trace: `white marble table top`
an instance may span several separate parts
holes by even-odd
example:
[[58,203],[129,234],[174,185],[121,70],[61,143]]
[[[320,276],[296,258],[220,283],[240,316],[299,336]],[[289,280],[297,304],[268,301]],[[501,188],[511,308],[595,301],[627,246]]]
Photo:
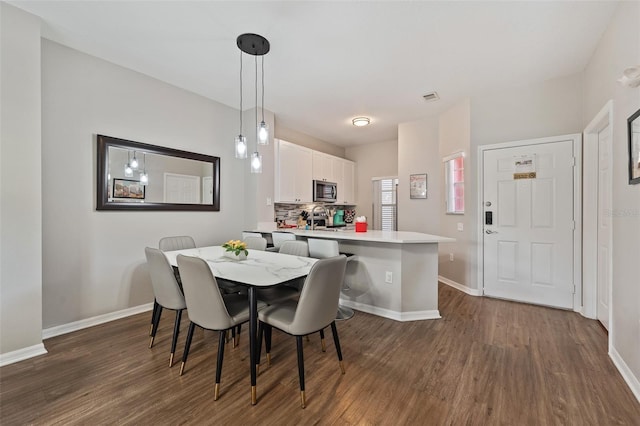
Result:
[[177,266],[177,255],[182,254],[188,256],[198,257],[206,260],[214,276],[218,278],[258,287],[266,287],[279,284],[308,275],[312,265],[318,260],[314,259],[258,250],[250,250],[246,260],[233,260],[224,255],[225,249],[220,246],[211,246],[164,252],[171,266]]

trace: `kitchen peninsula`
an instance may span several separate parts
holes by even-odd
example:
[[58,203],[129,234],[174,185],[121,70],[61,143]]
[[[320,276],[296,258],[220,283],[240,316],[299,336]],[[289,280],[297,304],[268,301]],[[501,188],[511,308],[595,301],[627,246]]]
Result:
[[[346,287],[341,294],[341,304],[362,311],[400,321],[408,321],[440,318],[438,307],[438,244],[456,241],[451,238],[415,232],[370,230],[366,232],[292,229],[287,231],[295,234],[297,239],[318,238],[338,240],[340,251],[356,255],[348,262],[345,280]],[[265,234],[269,234],[273,231],[257,230]]]

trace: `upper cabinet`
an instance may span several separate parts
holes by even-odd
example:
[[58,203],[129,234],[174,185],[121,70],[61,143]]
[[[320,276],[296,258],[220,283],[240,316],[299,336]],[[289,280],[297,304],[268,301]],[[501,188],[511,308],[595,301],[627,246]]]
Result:
[[275,201],[285,203],[313,203],[312,180],[320,180],[337,184],[338,198],[336,204],[355,204],[355,193],[354,184],[355,162],[313,150],[281,140],[277,140],[275,183]]
[[333,165],[333,156],[317,151],[313,151],[312,162],[313,176],[313,180],[318,180],[330,182],[337,182],[334,178]]
[[276,140],[276,159],[275,182],[275,202],[298,203],[308,203],[312,202],[312,160],[313,150],[281,140]]

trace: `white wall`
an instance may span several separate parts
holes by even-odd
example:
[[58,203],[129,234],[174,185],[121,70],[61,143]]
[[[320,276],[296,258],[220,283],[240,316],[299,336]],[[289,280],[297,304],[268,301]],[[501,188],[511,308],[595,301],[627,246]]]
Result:
[[612,302],[613,317],[610,326],[610,334],[614,360],[623,362],[635,383],[636,396],[640,399],[640,278],[639,272],[640,254],[640,185],[628,185],[628,159],[627,118],[640,108],[640,88],[633,89],[621,86],[616,82],[625,68],[640,64],[640,2],[621,2],[584,73],[584,112],[582,116],[583,128],[588,124],[609,99],[613,99],[614,126],[613,131],[613,191],[612,195],[613,211],[613,261]]
[[[192,235],[198,245],[213,245],[238,236],[243,227],[246,206],[243,191],[248,170],[247,160],[235,160],[233,140],[237,131],[238,111],[135,72],[43,39],[42,44],[42,84],[43,270],[43,323],[47,328],[151,302],[153,298],[144,255],[144,246],[157,246],[160,237],[171,235]],[[95,211],[96,133],[221,157],[221,212],[159,212]]]
[[[438,235],[440,231],[440,202],[442,186],[440,170],[441,159],[439,153],[438,128],[438,117],[428,117],[418,121],[407,123],[401,123],[398,128],[398,176],[399,180],[398,197],[398,230],[421,232]],[[421,174],[427,172],[427,199],[410,199],[409,188],[409,179],[411,174]]]
[[[468,286],[472,263],[469,257],[470,251],[468,232],[458,231],[458,223],[462,224],[464,230],[469,229],[475,218],[466,211],[461,215],[446,214],[446,207],[445,170],[444,163],[440,162],[440,180],[442,187],[440,198],[440,230],[438,234],[456,239],[456,243],[439,244],[439,275],[461,285]],[[458,152],[463,152],[465,156],[465,205],[470,193],[476,190],[472,183],[475,182],[475,178],[470,175],[467,169],[467,164],[470,159],[470,99],[465,99],[452,107],[439,116],[439,149],[440,159]],[[454,255],[454,260],[450,261],[450,253]]]
[[398,172],[398,143],[395,139],[391,141],[345,148],[345,157],[350,160],[356,163],[355,169],[356,207],[356,211],[359,216],[363,215],[367,217],[371,223],[373,217],[372,212],[372,177],[396,176]]
[[0,338],[0,356],[23,349],[32,348],[31,355],[42,352],[42,259],[41,216],[43,212],[41,197],[41,135],[40,46],[39,19],[2,2],[0,6],[0,49],[1,53],[0,126],[1,130],[0,147]]

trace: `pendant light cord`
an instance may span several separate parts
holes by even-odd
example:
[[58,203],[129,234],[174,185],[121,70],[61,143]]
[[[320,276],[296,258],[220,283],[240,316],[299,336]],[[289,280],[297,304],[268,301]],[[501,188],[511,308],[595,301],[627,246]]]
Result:
[[259,137],[257,132],[259,127],[257,126],[258,122],[258,90],[257,86],[258,82],[258,75],[257,56],[254,56],[255,60],[255,105],[256,107],[255,112],[256,134],[256,152],[257,150],[258,141]]
[[262,67],[261,74],[261,79],[262,85],[261,83],[262,99],[262,109],[261,107],[262,113],[262,122],[264,122],[264,55],[262,55],[261,58],[261,69]]
[[242,50],[240,50],[240,128],[239,135],[242,135],[243,121],[242,122],[243,116],[243,90],[242,71],[242,67],[243,63],[242,58]]

